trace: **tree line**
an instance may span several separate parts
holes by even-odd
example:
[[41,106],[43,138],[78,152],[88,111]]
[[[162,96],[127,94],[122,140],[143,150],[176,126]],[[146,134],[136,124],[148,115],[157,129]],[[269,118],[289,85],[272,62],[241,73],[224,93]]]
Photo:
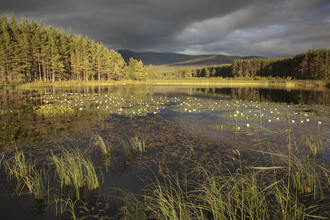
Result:
[[238,59],[231,64],[224,64],[216,66],[205,67],[197,69],[181,69],[173,71],[168,71],[163,73],[163,77],[168,78],[181,78],[202,77],[206,78],[215,77],[228,77],[247,78],[270,77],[275,77],[289,79],[295,78],[298,79],[315,79],[319,80],[330,79],[330,49],[319,49],[317,50],[310,50],[306,52],[298,54],[292,57],[276,58],[263,58],[243,60]]
[[278,58],[263,58],[248,60],[235,60],[232,65],[232,73],[234,77],[254,77],[258,76],[265,77],[269,76],[276,77],[284,78],[309,79],[317,79],[319,80],[330,79],[330,49],[319,49],[317,50],[310,50],[306,52],[298,54],[292,57]]
[[4,13],[0,18],[0,77],[3,84],[10,82],[23,80],[27,82],[37,81],[52,82],[66,80],[116,80],[129,79],[142,80],[147,78],[148,73],[142,62],[131,59],[128,66],[120,54],[103,46],[103,44],[90,39],[81,35],[74,35],[71,28],[68,35],[63,30],[55,29],[52,26],[44,27],[41,20],[39,24],[33,20],[30,22],[24,18],[21,23],[16,21],[13,13],[9,21]]
[[25,19],[20,23],[16,21],[13,13],[9,21],[4,13],[0,18],[0,80],[3,84],[20,81],[31,82],[36,81],[50,82],[72,80],[121,80],[125,79],[140,80],[145,80],[149,78],[182,78],[203,77],[207,78],[216,77],[231,77],[244,78],[271,77],[306,79],[330,79],[330,49],[310,50],[304,53],[298,54],[293,57],[277,58],[264,58],[245,60],[236,60],[231,64],[226,64],[195,69],[182,69],[164,72],[155,72],[151,65],[147,69],[142,62],[131,58],[128,65],[117,51],[107,49],[103,44],[81,35],[74,35],[71,28],[68,35],[63,30],[55,29],[52,26],[44,27],[41,20],[39,24],[33,20],[30,22]]

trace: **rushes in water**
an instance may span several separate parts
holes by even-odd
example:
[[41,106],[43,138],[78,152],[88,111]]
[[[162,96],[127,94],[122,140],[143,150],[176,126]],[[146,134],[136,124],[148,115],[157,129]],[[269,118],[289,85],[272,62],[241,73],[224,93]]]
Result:
[[[183,172],[180,179],[178,173],[162,175],[161,181],[156,176],[156,181],[146,186],[145,190],[146,194],[139,197],[129,193],[126,193],[119,199],[124,202],[119,211],[121,216],[123,216],[127,219],[132,219],[138,213],[139,216],[143,216],[142,212],[147,216],[142,218],[161,219],[280,219],[307,219],[305,218],[327,219],[329,216],[326,204],[322,206],[324,195],[322,188],[322,184],[328,184],[330,180],[327,178],[320,178],[316,172],[318,168],[316,164],[307,160],[298,159],[292,155],[290,159],[288,155],[273,154],[272,156],[281,158],[280,166],[247,167],[242,164],[240,151],[235,151],[238,156],[239,168],[235,171],[230,171],[222,164],[214,165],[210,167],[196,164],[192,171],[188,171],[186,176]],[[314,199],[304,202],[306,195],[314,195]],[[326,177],[328,177],[330,171],[322,169]]]
[[147,219],[147,208],[144,198],[143,200],[143,196],[139,196],[139,197],[128,191],[120,188],[115,188],[114,190],[118,192],[120,194],[117,198],[121,199],[120,200],[119,208],[116,217],[120,217],[120,219]]
[[34,195],[36,199],[43,199],[48,193],[49,178],[48,171],[43,166],[41,169],[37,169],[36,165],[33,163],[31,158],[26,159],[24,153],[16,149],[15,154],[11,157],[7,159],[4,159],[5,168],[7,172],[10,179],[15,179],[17,183],[15,191],[19,196],[23,193],[26,188],[29,193]]
[[140,139],[136,136],[132,138],[131,137],[130,142],[131,146],[133,150],[133,152],[138,153],[141,155],[145,152],[145,142],[143,138]]
[[311,156],[315,157],[319,156],[323,154],[323,147],[322,143],[320,139],[312,136],[305,138],[308,146],[309,147]]
[[61,180],[61,186],[64,187],[64,185],[72,185],[76,188],[76,193],[78,200],[80,197],[80,191],[86,182],[88,189],[92,190],[98,188],[99,184],[95,169],[92,163],[88,158],[84,158],[78,150],[76,152],[70,153],[66,151],[61,152],[63,153],[61,158],[56,157],[53,153],[53,159],[56,166],[56,170]]
[[144,154],[145,150],[145,142],[143,138],[140,139],[136,136],[132,138],[129,138],[129,141],[125,141],[125,140],[121,138],[119,139],[119,143],[121,146],[119,150],[124,156],[126,161],[129,161],[133,159],[134,154],[138,153],[141,157]]
[[108,155],[108,148],[102,137],[98,134],[96,136],[95,134],[93,138],[97,139],[96,140],[95,145],[99,145],[101,148],[102,152],[104,156]]

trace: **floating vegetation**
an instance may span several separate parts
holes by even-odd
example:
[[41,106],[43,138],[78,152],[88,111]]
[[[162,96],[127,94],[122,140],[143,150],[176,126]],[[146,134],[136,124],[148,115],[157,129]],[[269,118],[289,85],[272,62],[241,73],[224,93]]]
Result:
[[34,112],[35,110],[36,114],[45,116],[46,117],[56,116],[67,115],[74,114],[74,110],[70,107],[57,106],[43,105],[45,106],[40,106],[40,107],[38,110],[35,106],[34,108]]
[[[40,211],[33,216],[48,219],[49,215],[40,213],[60,214],[64,218],[82,218],[171,219],[287,219],[328,218],[329,180],[329,108],[325,105],[305,105],[288,102],[274,103],[260,94],[260,98],[252,92],[244,95],[245,88],[225,90],[226,95],[209,94],[212,89],[178,88],[174,92],[167,86],[165,92],[153,88],[128,87],[84,87],[77,89],[59,89],[18,92],[18,99],[8,95],[0,101],[0,146],[4,155],[3,162],[14,193],[18,195],[29,194],[29,204],[25,201],[23,206]],[[27,197],[15,197],[11,200],[23,200]],[[32,198],[43,200],[37,204]],[[66,147],[72,143],[75,148]],[[5,207],[0,214],[6,212]],[[20,150],[15,149],[16,144]]]

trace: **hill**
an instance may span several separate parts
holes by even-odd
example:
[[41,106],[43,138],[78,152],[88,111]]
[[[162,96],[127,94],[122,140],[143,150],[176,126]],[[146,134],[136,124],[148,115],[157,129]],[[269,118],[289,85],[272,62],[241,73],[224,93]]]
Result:
[[129,63],[129,59],[132,57],[137,60],[141,60],[145,66],[152,64],[155,70],[171,70],[183,68],[199,68],[207,66],[211,66],[225,64],[230,64],[234,62],[234,60],[241,59],[264,58],[260,56],[239,56],[217,55],[190,55],[174,53],[167,53],[145,52],[135,52],[127,50],[117,50],[122,56],[127,64]]
[[127,50],[117,50],[122,56],[127,64],[128,62],[129,64],[129,59],[132,57],[137,60],[142,60],[145,66],[150,64],[154,65],[173,64],[173,63],[184,62],[190,60],[196,59],[197,58],[208,57],[211,55],[190,55],[174,53],[166,53],[146,52],[135,52]]

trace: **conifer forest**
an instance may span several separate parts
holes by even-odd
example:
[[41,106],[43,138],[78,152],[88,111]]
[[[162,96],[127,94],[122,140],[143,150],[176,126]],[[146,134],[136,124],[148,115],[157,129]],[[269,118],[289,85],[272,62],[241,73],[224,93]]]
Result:
[[244,60],[239,59],[230,64],[191,69],[181,69],[159,74],[155,74],[151,65],[147,69],[142,62],[131,58],[127,65],[122,56],[116,51],[109,49],[102,44],[82,35],[75,35],[71,29],[67,35],[63,29],[55,29],[51,26],[45,27],[42,22],[38,23],[33,20],[30,22],[25,18],[21,22],[17,22],[13,13],[9,20],[4,13],[0,18],[0,80],[1,84],[5,84],[19,82],[39,82],[37,81],[49,82],[75,80],[81,81],[100,80],[115,80],[117,81],[126,79],[137,80],[145,80],[149,78],[158,78],[225,77],[251,78],[266,77],[277,77],[287,79],[313,79],[322,80],[330,78],[330,50],[326,49],[310,50],[292,57],[278,58],[263,58]]
[[143,67],[143,63],[132,59],[128,68],[121,55],[114,51],[104,47],[102,43],[96,43],[95,41],[81,35],[74,35],[71,29],[67,35],[62,28],[61,30],[43,26],[42,22],[38,23],[33,20],[30,22],[24,18],[21,23],[16,21],[14,15],[9,21],[4,14],[0,19],[0,72],[1,80],[3,84],[9,83],[13,81],[23,81],[27,82],[38,81],[50,82],[72,80],[83,80],[87,81],[92,80],[120,80],[128,78],[139,80],[146,78],[146,68]]

